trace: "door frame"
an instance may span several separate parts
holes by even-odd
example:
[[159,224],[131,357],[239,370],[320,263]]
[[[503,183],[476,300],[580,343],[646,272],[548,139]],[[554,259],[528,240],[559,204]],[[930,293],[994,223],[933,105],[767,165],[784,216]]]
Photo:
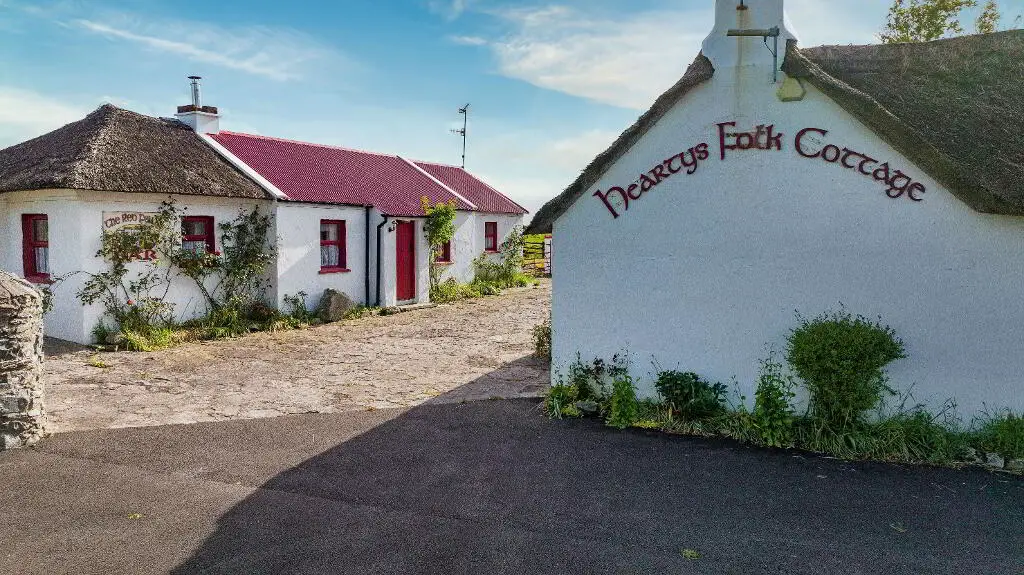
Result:
[[[397,220],[395,241],[396,245],[396,257],[395,261],[396,275],[396,290],[395,295],[397,303],[413,301],[417,300],[418,288],[416,258],[416,231],[415,220]],[[404,265],[409,277],[407,281],[411,288],[411,297],[402,297],[403,279],[402,274],[403,268],[402,264],[403,244],[408,252],[408,262]],[[401,241],[404,228],[409,236],[407,242]]]

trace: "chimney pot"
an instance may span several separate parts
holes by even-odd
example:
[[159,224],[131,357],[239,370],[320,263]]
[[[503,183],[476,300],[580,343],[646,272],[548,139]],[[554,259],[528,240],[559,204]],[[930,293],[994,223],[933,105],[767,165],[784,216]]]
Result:
[[176,117],[197,132],[202,133],[219,133],[219,122],[218,107],[202,105],[201,98],[200,76],[187,76],[190,81],[192,104],[178,106]]

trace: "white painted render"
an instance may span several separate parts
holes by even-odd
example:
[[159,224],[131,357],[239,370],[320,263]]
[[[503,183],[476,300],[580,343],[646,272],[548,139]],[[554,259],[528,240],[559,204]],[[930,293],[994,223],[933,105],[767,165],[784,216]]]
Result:
[[456,229],[452,242],[452,262],[446,265],[442,276],[442,280],[453,278],[462,283],[470,283],[474,277],[473,260],[484,253],[485,239],[485,222],[496,222],[498,229],[498,245],[505,241],[510,233],[516,228],[524,225],[525,216],[517,215],[458,211],[455,222]]
[[[366,208],[348,206],[278,202],[274,204],[275,216],[275,234],[277,239],[276,282],[274,298],[279,309],[286,310],[283,298],[287,295],[293,296],[301,291],[307,293],[306,304],[311,309],[315,309],[326,289],[334,289],[346,294],[353,302],[365,304],[370,299],[365,295],[366,245]],[[348,272],[332,273],[321,273],[320,230],[321,220],[340,220],[345,222],[346,238],[346,261]]]
[[[652,396],[653,361],[662,368],[694,371],[714,381],[735,382],[751,402],[761,359],[772,349],[782,352],[798,311],[808,318],[843,305],[850,312],[883,319],[905,340],[908,357],[890,365],[891,385],[934,407],[952,397],[963,415],[975,414],[985,406],[1024,409],[1024,306],[1021,302],[1024,267],[1024,218],[981,214],[968,207],[827,97],[808,85],[805,100],[782,104],[771,81],[771,66],[733,66],[690,92],[561,216],[554,225],[553,365],[556,379],[579,354],[586,361],[628,351],[642,394]],[[907,173],[928,188],[919,203],[904,196],[890,200],[881,182],[835,163],[801,157],[794,149],[794,136],[808,127],[827,129],[827,136],[806,141],[814,151],[828,142],[867,154]],[[692,176],[680,171],[630,203],[617,219],[593,192],[631,184],[665,159],[701,143],[708,143],[710,156]],[[770,124],[783,133],[782,150],[729,151],[722,161],[717,123],[731,121],[739,131]],[[737,58],[765,49],[760,38],[730,39]]]
[[[383,307],[392,307],[400,304],[425,303],[429,302],[429,260],[430,254],[423,231],[423,218],[389,217],[387,222],[380,231],[381,243],[381,284],[379,305]],[[414,300],[401,302],[397,301],[396,238],[396,225],[397,221],[413,221],[415,226],[414,233],[416,240],[415,252],[416,270],[416,296]],[[371,285],[376,290],[376,227],[383,220],[379,211],[373,210],[371,232],[374,236],[372,240],[371,255],[372,274]]]
[[[0,232],[5,240],[0,256],[0,268],[23,274],[21,214],[47,214],[49,226],[49,263],[52,277],[82,271],[54,287],[54,309],[45,316],[45,332],[49,336],[81,343],[92,343],[92,331],[101,319],[104,310],[100,304],[84,306],[76,295],[88,278],[86,274],[104,271],[108,265],[94,255],[101,247],[103,212],[156,212],[167,196],[156,194],[141,194],[64,190],[42,190],[0,194],[0,211],[3,215],[4,229]],[[215,225],[234,219],[240,212],[258,205],[269,211],[271,203],[266,201],[198,196],[169,196],[189,215],[213,216]],[[175,314],[179,321],[207,313],[205,299],[189,278],[176,277],[164,301],[175,304]],[[221,249],[218,232],[216,249]]]

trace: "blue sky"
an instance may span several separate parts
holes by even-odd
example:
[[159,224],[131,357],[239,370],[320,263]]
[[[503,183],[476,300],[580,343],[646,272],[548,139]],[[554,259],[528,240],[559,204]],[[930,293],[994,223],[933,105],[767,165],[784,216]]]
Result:
[[[462,125],[456,108],[472,103],[467,167],[533,211],[561,190],[662,92],[683,74],[712,24],[712,0],[563,0],[528,2],[489,0],[343,0],[329,1],[229,0],[0,0],[0,148],[77,120],[105,101],[149,115],[169,116],[189,99],[186,75],[203,75],[204,104],[219,106],[224,129],[400,154],[410,158],[458,164],[461,143],[449,130]],[[885,20],[889,0],[787,0],[787,10],[804,45],[872,42]],[[1024,0],[1002,0],[1002,8],[1011,18],[1024,12]]]

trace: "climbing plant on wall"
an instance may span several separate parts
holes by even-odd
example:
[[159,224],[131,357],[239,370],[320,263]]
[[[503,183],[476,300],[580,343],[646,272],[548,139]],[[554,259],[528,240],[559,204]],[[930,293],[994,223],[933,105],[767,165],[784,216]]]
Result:
[[[221,324],[224,318],[238,318],[252,314],[255,307],[265,307],[264,300],[270,283],[266,273],[274,255],[268,236],[271,225],[270,217],[256,209],[240,211],[236,219],[219,225],[221,251],[185,249],[182,245],[182,210],[172,201],[163,202],[158,212],[133,226],[103,233],[100,250],[95,254],[107,264],[107,269],[96,273],[82,272],[89,276],[77,295],[84,304],[100,304],[104,306],[105,316],[115,322],[116,331],[136,335],[169,328],[174,322],[174,305],[166,301],[174,277],[183,276],[191,279],[203,295],[212,318]],[[111,331],[101,323],[97,331],[104,334]]]
[[431,290],[435,290],[440,283],[441,267],[437,261],[443,246],[452,240],[455,230],[456,205],[454,201],[448,202],[439,202],[432,206],[428,197],[422,196],[421,201],[426,217],[423,228],[431,253],[429,272]]

